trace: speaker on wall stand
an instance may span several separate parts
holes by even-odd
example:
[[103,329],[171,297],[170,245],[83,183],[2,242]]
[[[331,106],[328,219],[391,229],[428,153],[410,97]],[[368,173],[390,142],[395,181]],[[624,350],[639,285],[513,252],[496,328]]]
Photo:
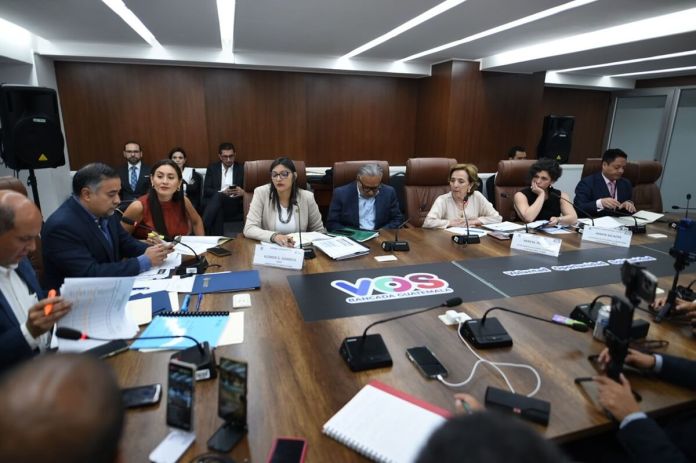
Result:
[[1,128],[0,151],[4,164],[14,170],[29,170],[28,182],[31,186],[35,203],[40,209],[40,204],[34,169],[53,168],[65,165],[64,147],[65,143],[60,123],[59,109],[56,91],[49,88],[9,84],[0,84],[0,124]]
[[572,145],[572,136],[574,125],[574,116],[565,116],[549,115],[544,118],[542,134],[538,145],[537,154],[537,158],[550,158],[555,160],[560,164],[568,162]]

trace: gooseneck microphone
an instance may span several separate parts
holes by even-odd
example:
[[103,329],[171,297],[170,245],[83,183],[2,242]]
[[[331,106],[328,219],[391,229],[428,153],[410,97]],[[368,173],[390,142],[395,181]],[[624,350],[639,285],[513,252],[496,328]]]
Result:
[[440,304],[423,309],[380,320],[368,325],[361,336],[348,337],[344,339],[340,348],[339,352],[352,371],[361,371],[365,370],[392,366],[393,362],[381,335],[377,334],[367,335],[368,330],[376,325],[422,313],[431,310],[442,307],[452,307],[462,304],[462,299],[458,297],[454,297]]
[[[591,220],[591,223],[593,227],[595,226],[594,217],[589,213],[583,209],[577,206],[572,202],[565,198],[560,194],[553,191],[549,190],[549,194],[553,195],[561,200],[566,202],[572,206],[576,211],[582,212],[585,216]],[[583,227],[578,227],[581,228]]]
[[692,196],[689,192],[686,196],[687,202],[687,203],[686,207],[679,206],[675,205],[672,206],[672,209],[677,210],[684,210],[685,214],[684,218],[688,218],[688,215],[691,209],[689,203],[690,205],[690,200]]
[[410,247],[408,242],[404,240],[400,241],[398,237],[398,231],[404,226],[408,223],[409,219],[407,219],[400,224],[394,229],[395,237],[394,241],[385,241],[381,243],[382,248],[386,251],[410,251]]
[[204,274],[209,265],[205,256],[201,256],[189,245],[182,241],[183,236],[176,236],[172,241],[175,246],[180,244],[190,250],[194,255],[194,263],[192,264],[183,263],[176,268],[175,275]]
[[316,258],[316,253],[312,245],[310,243],[305,247],[302,242],[302,231],[300,207],[296,199],[295,203],[298,219],[298,230],[299,248],[303,250],[304,254],[304,259],[308,260]]
[[456,235],[452,236],[452,241],[456,243],[465,245],[470,244],[480,244],[480,237],[477,235],[471,235],[467,216],[465,210],[468,203],[468,196],[465,201],[464,208],[462,211],[465,220],[465,224],[467,233],[466,235]]
[[614,212],[616,214],[623,217],[630,217],[635,221],[634,225],[626,225],[625,227],[629,230],[635,234],[646,234],[646,224],[639,224],[637,219],[632,213],[622,211],[618,209],[615,209]]

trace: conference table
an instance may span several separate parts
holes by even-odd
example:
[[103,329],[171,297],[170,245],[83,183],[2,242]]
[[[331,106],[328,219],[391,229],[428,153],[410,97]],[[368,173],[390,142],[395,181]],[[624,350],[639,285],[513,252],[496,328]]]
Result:
[[[449,370],[448,381],[459,382],[468,377],[476,359],[458,337],[456,326],[446,326],[436,317],[446,309],[438,309],[380,325],[370,332],[381,333],[393,359],[393,367],[352,373],[337,352],[344,337],[360,335],[369,323],[406,311],[305,322],[296,302],[287,277],[328,272],[378,269],[526,254],[509,248],[511,241],[500,241],[486,235],[480,243],[463,246],[453,243],[449,231],[406,228],[398,236],[410,242],[411,252],[395,253],[397,261],[377,262],[375,256],[391,254],[382,250],[380,243],[393,237],[389,231],[365,243],[371,250],[369,255],[336,262],[317,250],[317,258],[305,261],[303,270],[290,270],[252,265],[256,242],[240,236],[224,245],[233,255],[221,258],[208,255],[209,261],[224,270],[243,270],[254,268],[260,272],[261,289],[250,292],[252,306],[245,310],[244,343],[216,348],[216,356],[248,362],[248,435],[230,454],[237,461],[264,461],[275,438],[283,436],[300,437],[308,441],[307,462],[363,461],[363,457],[322,433],[322,425],[370,381],[377,380],[442,408],[454,411],[453,393],[467,391],[482,402],[487,385],[505,389],[504,381],[491,367],[481,366],[467,387],[454,389],[423,377],[404,355],[408,347],[427,345]],[[541,376],[541,387],[536,397],[551,402],[551,417],[548,426],[532,425],[544,436],[561,444],[609,430],[616,426],[596,403],[596,389],[592,383],[577,387],[573,378],[596,374],[586,356],[600,352],[604,346],[588,332],[584,333],[499,311],[495,313],[515,342],[512,347],[476,351],[484,358],[493,361],[523,363],[534,366]],[[469,302],[455,308],[477,319],[490,307],[500,306],[547,318],[557,313],[567,316],[577,304],[591,302],[598,294],[623,295],[624,286],[615,282],[604,285]],[[127,411],[123,442],[125,462],[147,461],[147,456],[170,431],[165,422],[166,396],[157,406]],[[172,352],[128,352],[109,359],[123,388],[160,382],[166,392],[166,364]],[[666,414],[694,406],[696,397],[691,391],[646,377],[630,377],[633,386],[643,397],[641,408],[652,415]],[[197,382],[194,412],[196,441],[180,461],[187,462],[206,451],[206,441],[223,422],[217,415],[217,380]],[[696,359],[690,327],[666,322],[651,325],[648,338],[670,341],[665,353]],[[633,235],[631,247],[658,245],[666,249],[675,235],[663,224],[649,225],[648,232],[666,233],[669,237],[656,240],[645,235]],[[511,367],[505,372],[519,394],[528,394],[537,383],[530,371]],[[575,233],[556,236],[562,239],[561,254],[584,249],[605,249],[606,245],[585,242]],[[207,294],[200,310],[232,310],[231,293]],[[670,288],[672,275],[659,278],[660,288]],[[681,283],[694,279],[693,269],[687,267]],[[651,320],[650,314],[637,310],[634,317]]]

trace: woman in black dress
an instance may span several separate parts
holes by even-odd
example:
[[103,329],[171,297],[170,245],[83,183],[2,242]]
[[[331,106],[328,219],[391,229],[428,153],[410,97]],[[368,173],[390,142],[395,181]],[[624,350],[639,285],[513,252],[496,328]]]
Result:
[[551,159],[542,159],[531,165],[529,175],[532,185],[514,194],[514,202],[517,213],[524,222],[532,222],[538,220],[547,220],[550,226],[557,226],[574,225],[577,221],[577,215],[567,194],[551,187],[561,176],[562,170],[558,163]]
[[182,187],[186,196],[188,197],[196,210],[200,213],[201,192],[203,180],[202,176],[190,167],[186,167],[187,156],[183,148],[179,147],[174,147],[169,153],[168,157],[178,165],[183,175],[183,183]]

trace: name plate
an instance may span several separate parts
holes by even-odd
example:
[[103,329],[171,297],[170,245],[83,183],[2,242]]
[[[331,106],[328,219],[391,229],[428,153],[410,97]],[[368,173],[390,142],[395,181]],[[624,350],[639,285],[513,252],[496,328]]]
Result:
[[581,241],[586,241],[622,247],[630,247],[632,232],[627,229],[623,229],[615,228],[611,229],[589,226],[586,225],[583,230],[582,239]]
[[304,250],[278,246],[267,244],[256,244],[253,262],[254,265],[259,265],[298,270],[302,269],[304,261]]
[[540,235],[524,233],[514,233],[512,238],[511,249],[521,250],[523,251],[557,257],[559,254],[562,240],[555,238]]

